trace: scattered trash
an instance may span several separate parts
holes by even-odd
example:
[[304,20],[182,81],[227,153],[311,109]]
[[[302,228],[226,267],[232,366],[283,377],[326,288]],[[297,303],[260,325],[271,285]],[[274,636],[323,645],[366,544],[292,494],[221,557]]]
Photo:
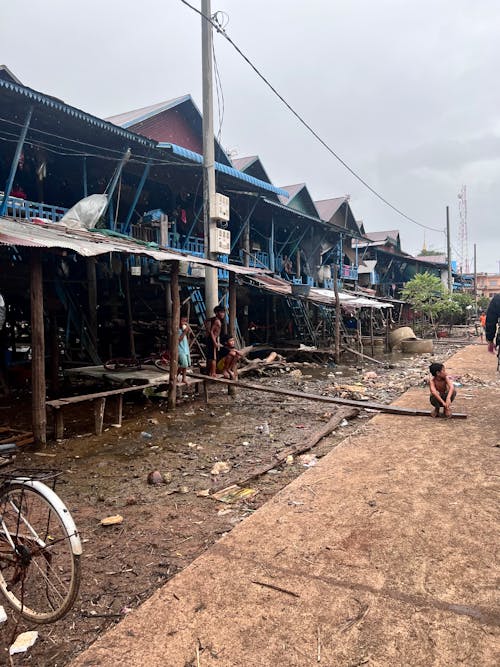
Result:
[[341,427],[344,427],[348,425],[348,421],[345,419],[343,419],[340,424]]
[[164,478],[161,472],[157,470],[154,470],[149,473],[147,477],[147,483],[151,485],[159,485],[164,483]]
[[0,623],[5,623],[3,622],[7,621],[7,615],[2,605],[0,605]]
[[186,494],[190,492],[190,491],[189,487],[185,486],[180,486],[178,490],[179,493],[182,494]]
[[367,380],[374,379],[378,378],[378,374],[374,371],[369,371],[364,374],[364,380]]
[[269,435],[270,433],[269,425],[267,421],[266,420],[263,424],[256,427],[256,431],[263,434],[264,435]]
[[133,609],[132,608],[128,606],[125,606],[121,608],[119,613],[123,615],[125,615],[133,611]]
[[245,440],[245,441],[242,442],[242,445],[245,446],[249,446],[250,444],[250,442]]
[[105,526],[116,525],[121,524],[123,521],[123,517],[120,515],[112,515],[114,516],[109,516],[104,518],[100,520],[101,525]]
[[318,462],[318,460],[315,455],[308,453],[300,456],[299,459],[303,466],[306,467],[311,467],[315,466]]
[[304,424],[297,424],[295,427],[295,428],[300,429],[305,429],[306,427],[306,425]]
[[12,655],[25,652],[31,647],[32,647],[38,638],[38,631],[30,631],[19,634],[14,643],[10,646],[9,651],[9,655],[13,656]]
[[148,423],[153,425],[157,425],[159,424],[159,420],[155,418],[149,418],[148,421]]
[[217,513],[218,516],[223,516],[231,513],[234,511],[231,509],[228,508],[224,509],[220,509]]
[[204,490],[199,490],[196,492],[196,496],[201,497],[209,497],[210,495],[210,489],[202,489]]
[[286,464],[289,465],[293,464],[294,460],[293,454],[292,456],[291,454],[287,456],[286,460]]
[[217,475],[227,473],[231,469],[231,465],[227,462],[223,461],[219,461],[214,464],[214,465],[210,471],[212,475]]
[[152,439],[152,437],[153,437],[151,433],[144,431],[141,432],[141,437],[145,439]]
[[298,378],[302,377],[302,373],[300,369],[295,369],[291,371],[289,375],[292,377],[297,378]]
[[236,485],[232,485],[228,487],[219,491],[212,495],[212,497],[221,502],[226,503],[230,503],[245,499],[245,501],[255,496],[259,491],[251,488],[243,488]]

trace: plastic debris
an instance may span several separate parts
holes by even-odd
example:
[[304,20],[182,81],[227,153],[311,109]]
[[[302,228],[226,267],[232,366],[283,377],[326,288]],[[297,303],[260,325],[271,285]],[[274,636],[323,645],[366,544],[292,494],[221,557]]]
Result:
[[121,524],[123,521],[123,517],[120,515],[112,515],[114,516],[109,516],[104,518],[100,520],[101,525],[105,526],[116,525]]
[[267,421],[266,421],[261,425],[256,427],[256,431],[261,433],[264,435],[269,435],[270,433],[269,425]]
[[341,427],[344,427],[348,425],[348,421],[345,419],[343,419],[340,424]]
[[144,431],[141,432],[141,437],[144,439],[152,439],[152,437],[153,437],[151,433]]
[[3,622],[7,621],[7,615],[2,605],[0,605],[0,623],[5,623]]
[[210,495],[210,489],[202,489],[204,490],[199,490],[196,492],[196,496],[201,497],[209,497]]
[[223,474],[229,472],[231,465],[227,462],[223,461],[219,461],[214,464],[214,465],[210,471],[212,475],[216,475]]
[[294,460],[293,454],[292,456],[291,454],[287,456],[286,460],[286,464],[289,465],[293,464]]
[[318,462],[318,460],[315,455],[311,454],[304,454],[299,457],[300,461],[304,467],[311,467],[315,466]]
[[38,638],[38,631],[30,631],[19,634],[14,643],[9,647],[9,653],[11,656],[15,654],[22,653],[26,652],[30,647],[32,647]]
[[221,502],[226,503],[231,503],[236,501],[245,499],[246,500],[255,496],[259,491],[251,488],[243,488],[236,485],[232,485],[215,493],[212,497]]

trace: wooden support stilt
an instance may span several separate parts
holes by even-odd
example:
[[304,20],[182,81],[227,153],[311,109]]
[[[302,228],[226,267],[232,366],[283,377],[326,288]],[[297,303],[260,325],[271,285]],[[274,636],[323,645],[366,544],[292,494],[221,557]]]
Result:
[[62,409],[58,408],[53,408],[54,412],[54,436],[56,440],[61,440],[64,436],[64,421]]
[[115,413],[114,424],[122,426],[123,412],[123,394],[121,394],[116,396],[115,407]]
[[103,430],[104,413],[105,409],[106,401],[106,397],[95,399],[94,404],[95,430],[95,435],[101,435]]
[[[236,332],[236,316],[237,306],[236,299],[237,295],[236,286],[236,277],[234,272],[230,272],[229,275],[229,330],[228,332],[230,336],[234,337]],[[236,388],[232,385],[228,385],[228,395],[232,397],[236,396]]]
[[335,348],[334,357],[335,363],[338,365],[340,362],[340,326],[341,312],[339,296],[338,289],[338,269],[337,265],[333,265],[333,280],[335,299],[335,313],[334,344]]
[[180,313],[179,276],[179,261],[173,261],[171,267],[170,281],[172,308],[172,315],[170,331],[169,352],[170,361],[169,364],[169,379],[167,404],[169,410],[175,410],[176,405],[177,389],[178,357],[178,348]]
[[208,381],[207,383],[206,379],[203,383],[203,391],[205,403],[208,404],[209,402]]
[[86,262],[87,272],[88,298],[88,314],[89,332],[93,345],[97,349],[98,330],[97,319],[97,286],[96,269],[97,259],[94,257],[89,257]]
[[126,320],[129,342],[130,355],[133,359],[136,356],[135,343],[133,327],[133,322],[132,307],[130,289],[130,281],[128,269],[128,262],[124,260],[122,272],[125,296],[125,307]]
[[32,425],[35,445],[44,446],[47,440],[46,405],[45,349],[44,330],[43,295],[43,281],[42,258],[40,250],[31,249],[31,277],[30,288],[31,310],[31,334],[32,356]]

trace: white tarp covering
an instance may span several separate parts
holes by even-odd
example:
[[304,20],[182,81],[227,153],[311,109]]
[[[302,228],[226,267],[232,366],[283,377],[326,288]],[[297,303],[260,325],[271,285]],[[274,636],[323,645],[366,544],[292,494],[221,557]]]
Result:
[[67,228],[85,230],[94,229],[107,206],[108,198],[106,194],[93,194],[84,198],[78,202],[65,213],[59,224],[64,224]]

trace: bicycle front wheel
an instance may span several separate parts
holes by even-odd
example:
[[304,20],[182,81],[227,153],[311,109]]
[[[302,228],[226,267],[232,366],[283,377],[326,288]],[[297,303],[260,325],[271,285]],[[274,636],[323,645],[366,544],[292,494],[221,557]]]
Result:
[[13,480],[6,485],[0,497],[0,591],[12,607],[24,618],[35,623],[48,623],[59,619],[67,613],[73,604],[79,588],[81,544],[72,519],[65,505],[53,491],[41,482],[26,480]]

